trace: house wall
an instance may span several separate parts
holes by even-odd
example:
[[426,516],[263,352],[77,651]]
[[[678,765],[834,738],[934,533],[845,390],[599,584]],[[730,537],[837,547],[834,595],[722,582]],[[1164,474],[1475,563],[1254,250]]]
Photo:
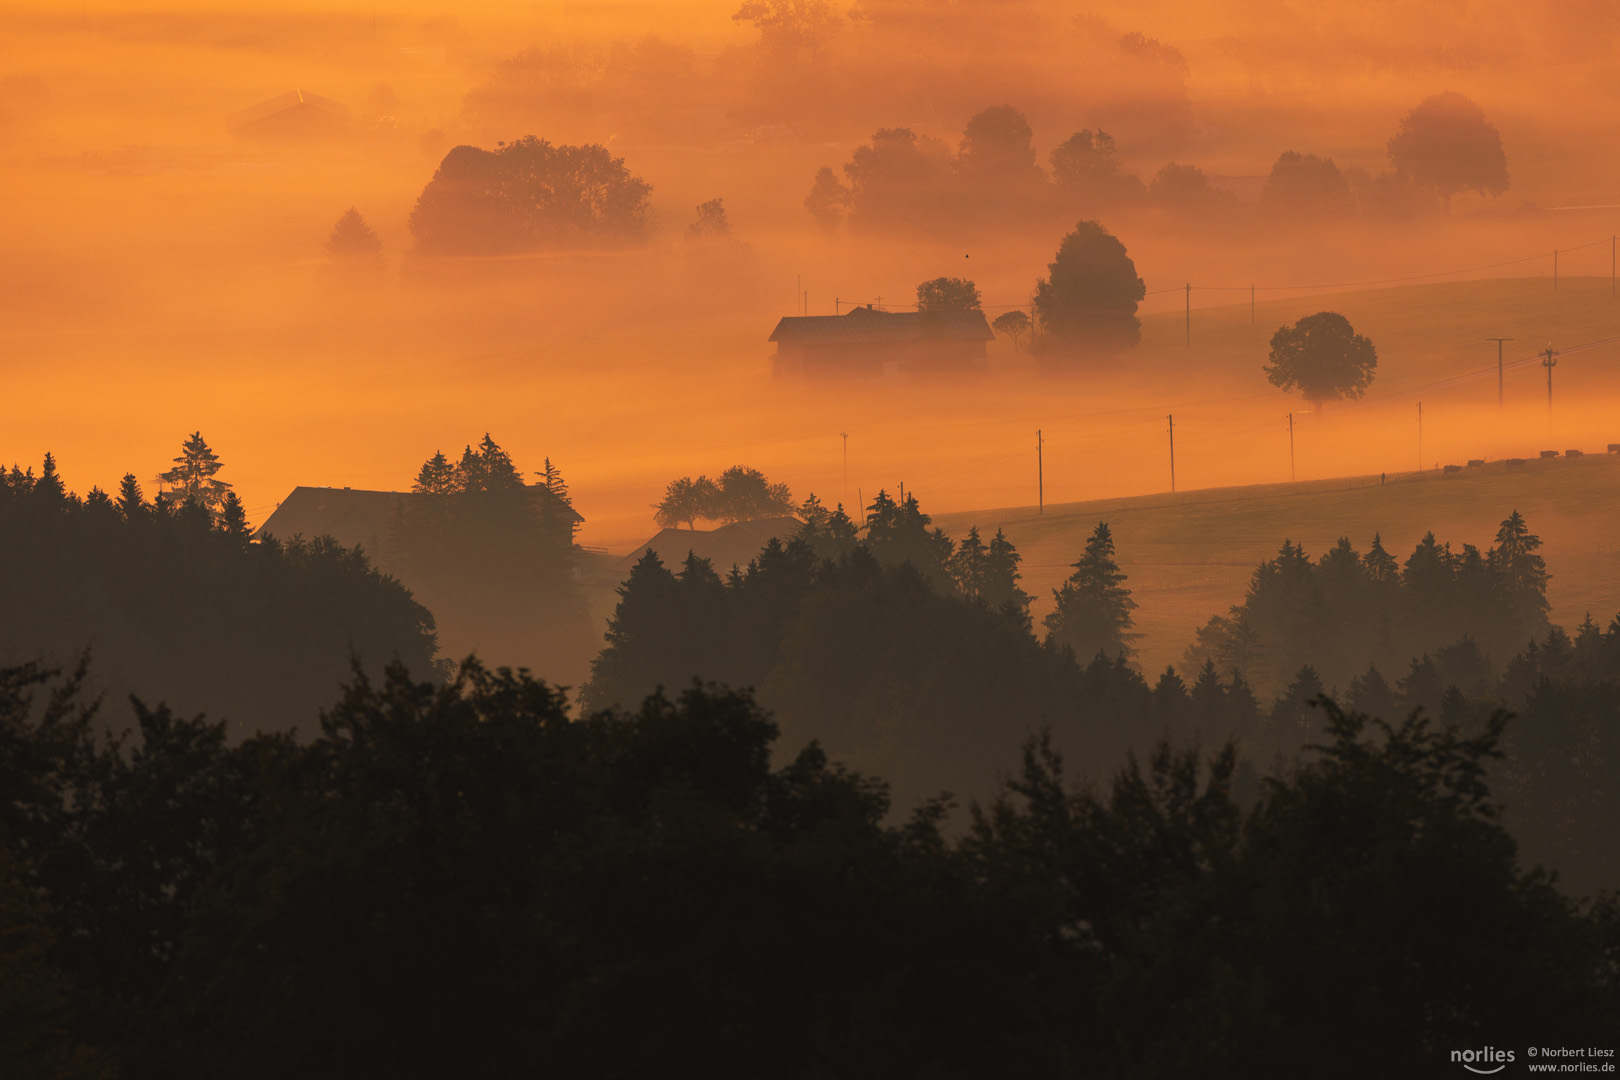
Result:
[[956,370],[984,365],[986,357],[986,343],[982,341],[924,341],[881,345],[807,345],[780,343],[773,359],[773,368],[776,375],[832,375],[877,376],[920,373],[942,370]]

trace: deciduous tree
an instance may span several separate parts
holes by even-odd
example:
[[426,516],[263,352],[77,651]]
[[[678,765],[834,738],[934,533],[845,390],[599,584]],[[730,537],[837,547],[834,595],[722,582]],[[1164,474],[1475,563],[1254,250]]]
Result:
[[1497,196],[1508,189],[1509,177],[1505,153],[1498,130],[1488,122],[1481,107],[1461,93],[1449,91],[1426,98],[1402,119],[1397,133],[1387,141],[1388,156],[1397,173],[1439,193],[1449,214],[1451,196],[1466,190]]
[[1135,314],[1146,288],[1123,244],[1096,221],[1081,221],[1074,231],[1063,237],[1047,277],[1037,282],[1034,306],[1045,333],[1043,346],[1056,351],[1110,353],[1135,346],[1140,338],[1140,323]]
[[1357,334],[1344,316],[1330,311],[1301,318],[1293,327],[1283,326],[1271,338],[1270,364],[1263,366],[1269,381],[1284,391],[1297,388],[1313,407],[1319,408],[1323,403],[1344,398],[1359,398],[1372,380],[1377,364],[1376,348],[1369,339]]

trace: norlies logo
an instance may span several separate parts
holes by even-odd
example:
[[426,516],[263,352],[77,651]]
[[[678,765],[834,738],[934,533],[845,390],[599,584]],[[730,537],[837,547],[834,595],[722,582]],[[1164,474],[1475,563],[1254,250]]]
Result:
[[[1478,1050],[1455,1050],[1451,1052],[1451,1060],[1455,1063],[1459,1063],[1473,1073],[1487,1075],[1499,1072],[1515,1059],[1515,1052],[1486,1047]],[[1475,1067],[1480,1066],[1495,1066],[1493,1067]]]

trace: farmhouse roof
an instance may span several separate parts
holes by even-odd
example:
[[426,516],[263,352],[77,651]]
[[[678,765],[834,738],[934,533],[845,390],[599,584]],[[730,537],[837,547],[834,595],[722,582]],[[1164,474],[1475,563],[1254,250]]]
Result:
[[353,117],[348,107],[331,99],[300,89],[295,89],[271,98],[258,104],[232,114],[227,120],[227,127],[233,131],[246,128],[270,117],[293,110],[298,110],[322,114],[334,121],[349,121]]
[[[297,535],[310,539],[328,534],[346,545],[374,545],[377,539],[386,536],[397,509],[411,501],[443,497],[409,492],[376,491],[341,488],[298,486],[280,503],[275,511],[256,531],[255,536],[274,536],[285,540]],[[545,486],[531,485],[526,489],[537,503],[560,501]],[[564,507],[577,525],[585,520],[570,506]]]
[[993,335],[982,311],[912,312],[886,312],[867,307],[859,307],[842,316],[802,316],[782,318],[769,338],[770,342],[805,345],[899,344],[938,340],[963,341],[990,341]]
[[709,559],[717,572],[724,574],[733,566],[746,566],[772,538],[788,540],[798,535],[803,526],[797,517],[783,516],[737,522],[710,531],[668,527],[618,561],[618,569],[625,574],[650,550],[656,553],[662,563],[671,570],[678,570],[689,553]]

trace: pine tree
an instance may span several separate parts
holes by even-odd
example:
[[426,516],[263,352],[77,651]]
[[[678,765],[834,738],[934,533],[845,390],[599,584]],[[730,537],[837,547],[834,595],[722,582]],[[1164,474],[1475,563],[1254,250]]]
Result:
[[1379,585],[1393,584],[1399,581],[1400,571],[1398,561],[1382,546],[1380,534],[1375,533],[1369,551],[1361,558],[1370,580]]
[[1546,628],[1548,605],[1544,591],[1550,576],[1546,571],[1544,558],[1536,553],[1542,542],[1538,536],[1531,534],[1521,514],[1516,510],[1501,523],[1489,559],[1490,567],[1502,582],[1508,595],[1518,629],[1534,634]]
[[999,527],[988,547],[988,561],[985,590],[987,602],[1015,616],[1015,620],[1026,626],[1031,622],[1028,610],[1033,598],[1019,587],[1021,555]]
[[58,472],[54,456],[48,452],[44,455],[40,476],[33,483],[32,496],[36,503],[52,507],[65,506],[69,500],[65,486]]
[[1115,547],[1106,522],[1099,522],[1072,574],[1060,589],[1054,590],[1057,608],[1044,619],[1049,641],[1070,647],[1078,658],[1089,657],[1099,652],[1127,657],[1135,653],[1129,642],[1141,635],[1129,632],[1134,620],[1130,613],[1137,605],[1123,584],[1126,579],[1114,559]]
[[435,455],[423,464],[413,485],[413,492],[424,494],[445,495],[454,493],[460,489],[460,480],[456,467],[452,465],[441,451],[436,451]]
[[250,535],[245,509],[234,491],[229,491],[224,497],[219,518],[219,525],[222,532],[236,543],[244,545],[248,542]]
[[116,503],[117,508],[125,521],[131,523],[146,518],[151,509],[144,500],[142,491],[134,474],[126,473],[122,479]]
[[566,505],[572,506],[567,484],[563,478],[559,468],[554,465],[547,456],[544,460],[543,470],[535,474],[541,476],[544,488]]
[[1348,703],[1353,710],[1375,717],[1393,721],[1396,708],[1395,695],[1385,678],[1375,665],[1369,665],[1367,672],[1351,681],[1347,696]]
[[831,514],[812,491],[798,510],[798,515],[808,529],[819,532],[825,530],[831,517]]
[[199,431],[188,437],[183,444],[182,453],[174,459],[175,467],[156,478],[162,483],[170,485],[173,490],[165,500],[178,504],[194,501],[216,519],[221,510],[225,495],[232,485],[214,478],[222,467],[222,463],[206,443]]
[[950,560],[949,567],[951,575],[962,595],[969,600],[977,601],[985,599],[988,584],[989,556],[987,547],[980,539],[977,527],[970,527],[968,536],[960,542]]
[[380,240],[355,207],[350,207],[337,221],[325,245],[326,254],[333,259],[351,261],[380,259],[382,248]]

